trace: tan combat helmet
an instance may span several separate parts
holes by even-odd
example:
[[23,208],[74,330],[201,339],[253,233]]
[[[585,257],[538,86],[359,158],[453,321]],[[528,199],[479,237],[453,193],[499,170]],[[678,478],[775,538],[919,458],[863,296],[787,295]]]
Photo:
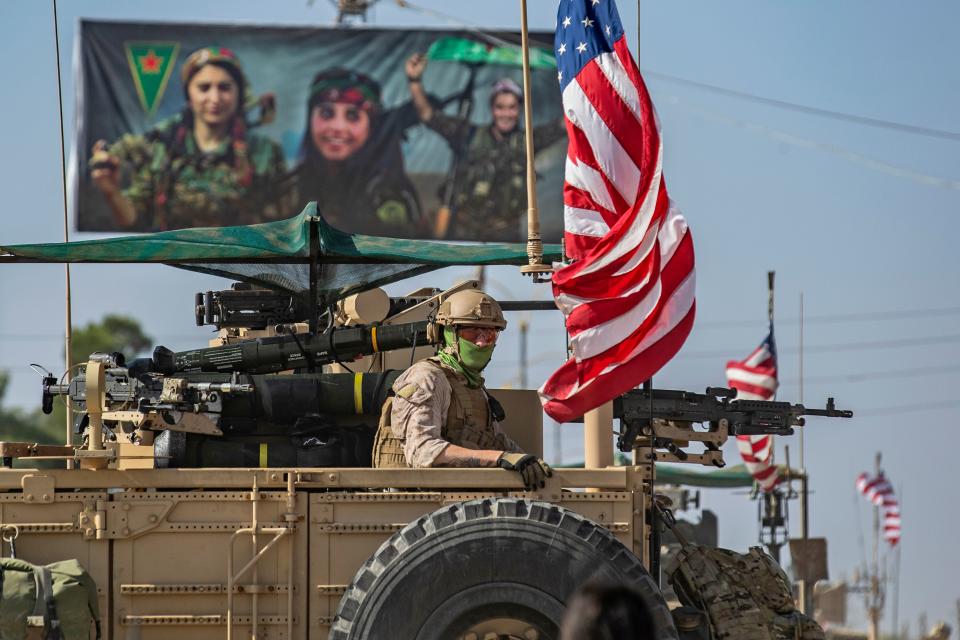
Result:
[[500,306],[494,298],[482,291],[476,290],[463,290],[453,294],[442,301],[436,315],[435,322],[442,326],[460,326],[464,325],[486,327],[491,327],[501,330],[505,329],[507,323]]

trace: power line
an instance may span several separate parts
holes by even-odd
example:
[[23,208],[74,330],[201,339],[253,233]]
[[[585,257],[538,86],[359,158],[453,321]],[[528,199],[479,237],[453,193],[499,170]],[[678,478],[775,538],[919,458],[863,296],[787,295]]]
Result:
[[825,143],[807,139],[759,124],[734,118],[681,103],[680,99],[675,96],[668,96],[666,101],[676,104],[706,119],[755,132],[781,143],[812,150],[821,151],[835,155],[875,171],[910,180],[922,185],[953,190],[960,190],[960,181],[921,173],[858,153],[831,143]]
[[[960,342],[960,335],[952,335],[892,340],[883,340],[859,342],[854,342],[804,346],[804,352],[809,353],[862,350],[919,346]],[[729,350],[714,350],[710,351],[697,351],[678,354],[677,358],[717,358],[730,357],[731,353]],[[788,351],[795,352],[799,350],[796,346],[777,349],[781,352]]]
[[[946,365],[942,366],[931,366],[906,369],[830,375],[804,377],[804,384],[812,384],[834,382],[856,383],[882,379],[896,379],[948,373],[960,371],[960,365]],[[797,384],[795,380],[780,381],[782,386]]]
[[[60,334],[45,333],[47,334],[0,334],[0,341],[8,340],[9,341],[54,341],[61,337]],[[175,340],[196,340],[203,337],[196,334],[159,334],[158,339]]]
[[892,415],[921,411],[960,407],[960,400],[951,400],[953,401],[932,402],[893,406],[880,408],[860,410],[854,410],[854,417],[872,417]]
[[[906,319],[922,317],[938,317],[960,314],[960,307],[947,307],[911,310],[897,310],[804,316],[804,324],[832,324],[850,322],[875,321]],[[733,327],[740,328],[753,322],[759,323],[758,318],[748,320],[726,320],[707,322],[698,322],[695,326],[699,329],[729,328]],[[799,317],[777,318],[776,325],[786,324],[791,325],[799,324]]]
[[880,128],[947,140],[960,141],[960,133],[885,120],[808,106],[765,97],[690,80],[667,74],[648,70],[642,72],[645,77],[654,77],[665,81],[688,86],[711,92],[807,114],[815,115]]

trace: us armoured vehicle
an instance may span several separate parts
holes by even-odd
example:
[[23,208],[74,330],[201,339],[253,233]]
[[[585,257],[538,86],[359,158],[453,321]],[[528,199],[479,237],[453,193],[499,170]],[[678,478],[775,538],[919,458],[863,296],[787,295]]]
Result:
[[[679,634],[659,590],[659,534],[670,512],[653,498],[654,460],[721,467],[724,440],[736,433],[791,433],[805,414],[844,416],[850,412],[781,403],[736,401],[729,389],[708,389],[705,394],[642,388],[614,400],[612,413],[620,419],[619,448],[632,456],[632,464],[613,468],[609,421],[586,424],[587,469],[559,469],[541,490],[524,491],[518,474],[494,469],[369,469],[372,429],[396,373],[433,350],[432,316],[443,296],[478,284],[472,280],[444,290],[423,289],[392,299],[376,287],[446,265],[522,263],[525,255],[520,245],[463,246],[342,234],[326,225],[312,206],[295,219],[251,227],[185,230],[106,241],[3,247],[5,261],[160,262],[234,278],[246,284],[230,290],[197,294],[196,322],[218,326],[218,336],[209,347],[178,353],[158,347],[151,357],[127,362],[121,354],[93,354],[74,377],[44,377],[43,407],[64,400],[73,404],[79,432],[64,446],[0,442],[0,525],[6,553],[39,565],[75,558],[94,580],[104,638],[399,638],[406,639],[557,638],[565,601],[577,586],[593,576],[625,581],[645,595],[665,639]],[[542,413],[535,391],[492,390],[507,412],[503,427],[528,451],[542,456]],[[708,616],[688,611],[680,618],[683,637],[725,637],[705,600]],[[31,460],[57,460],[61,468],[30,468]],[[507,310],[539,305],[505,302]],[[43,612],[29,621],[51,624]]]

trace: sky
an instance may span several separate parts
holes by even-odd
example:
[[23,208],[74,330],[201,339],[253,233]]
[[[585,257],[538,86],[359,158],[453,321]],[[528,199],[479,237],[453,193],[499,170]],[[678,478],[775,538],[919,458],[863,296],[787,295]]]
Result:
[[[951,444],[960,413],[960,285],[960,262],[955,247],[960,227],[960,43],[955,36],[960,6],[951,0],[899,1],[641,0],[640,62],[662,123],[667,182],[693,233],[697,263],[697,322],[682,352],[653,380],[657,387],[697,390],[722,384],[725,361],[745,357],[766,334],[766,271],[776,270],[776,323],[782,383],[778,399],[800,402],[800,299],[803,295],[803,402],[819,407],[829,395],[858,414],[850,421],[811,419],[804,431],[804,462],[811,479],[810,534],[828,537],[831,578],[850,577],[869,551],[869,510],[853,489],[857,473],[871,469],[876,451],[902,500],[903,520],[899,622],[916,626],[919,613],[955,624],[960,558],[952,538],[960,523],[950,472],[956,459]],[[61,241],[64,232],[56,58],[52,4],[35,0],[4,0],[0,5],[0,114],[0,244]],[[204,344],[210,332],[193,324],[193,293],[228,287],[227,281],[162,267],[77,265],[72,270],[74,323],[83,325],[111,312],[133,315],[157,342],[176,350]],[[7,265],[0,274],[0,365],[14,377],[6,403],[26,408],[40,405],[39,380],[27,365],[35,361],[54,371],[62,367],[64,267],[60,265]],[[329,2],[236,0],[230,3],[72,0],[58,3],[64,119],[69,155],[73,124],[72,52],[79,18],[314,25],[331,25],[335,14]],[[757,541],[756,503],[740,492],[712,490],[703,493],[703,505],[719,514],[722,546],[743,550]],[[415,5],[454,16],[456,24],[519,29],[519,1],[489,0],[483,3],[422,0]],[[531,314],[530,379],[538,387],[565,356],[560,314]],[[450,21],[384,0],[369,15],[374,26],[451,27]],[[513,268],[497,267],[490,271],[490,293],[506,299],[547,299],[550,288],[525,281]],[[496,385],[517,384],[517,332],[507,329],[487,380]],[[555,435],[559,434],[564,462],[582,459],[581,429],[546,424],[547,459],[558,460]],[[394,295],[425,286],[447,286],[473,273],[461,267],[390,287]],[[531,0],[530,28],[553,29],[557,3]],[[619,3],[632,50],[637,52],[637,3]],[[751,96],[882,122],[874,124],[775,105]],[[779,438],[778,460],[788,444],[792,463],[799,462],[799,437]],[[891,583],[883,629],[891,629],[895,596]],[[863,622],[859,602],[851,595],[852,622]],[[799,532],[798,504],[790,503],[791,527]],[[103,237],[71,231],[71,240]],[[729,445],[726,459],[737,462],[736,447]],[[926,128],[923,134],[896,125]]]

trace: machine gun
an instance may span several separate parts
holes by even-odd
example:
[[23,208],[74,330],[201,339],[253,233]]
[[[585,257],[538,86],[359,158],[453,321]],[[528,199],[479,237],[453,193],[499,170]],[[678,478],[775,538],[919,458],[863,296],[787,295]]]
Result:
[[[804,426],[804,416],[817,416],[849,418],[853,416],[853,411],[836,409],[833,398],[828,398],[825,409],[808,408],[803,405],[776,401],[736,400],[736,389],[709,387],[704,394],[673,390],[646,388],[629,391],[613,401],[613,415],[622,421],[617,441],[619,450],[627,452],[639,447],[667,450],[667,456],[660,455],[659,459],[680,462],[688,461],[723,466],[720,448],[729,435],[792,435],[794,426]],[[702,441],[707,450],[701,454],[692,454],[682,449],[690,441]],[[706,431],[693,429],[694,424],[706,424]]]

